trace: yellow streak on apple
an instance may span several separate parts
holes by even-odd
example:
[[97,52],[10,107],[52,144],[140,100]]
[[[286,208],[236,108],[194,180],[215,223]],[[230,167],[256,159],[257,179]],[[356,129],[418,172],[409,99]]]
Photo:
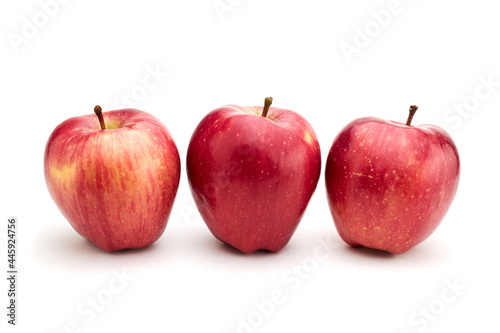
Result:
[[309,144],[313,143],[312,142],[312,138],[311,134],[307,131],[305,133],[305,141]]
[[75,172],[75,165],[71,164],[73,165],[65,165],[61,167],[63,168],[50,168],[50,172],[53,179],[64,183],[64,182],[68,181],[69,178],[72,178]]

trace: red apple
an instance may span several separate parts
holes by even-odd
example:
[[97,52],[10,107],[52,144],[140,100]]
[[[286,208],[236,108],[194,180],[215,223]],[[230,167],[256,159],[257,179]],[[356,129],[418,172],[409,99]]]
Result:
[[273,252],[281,249],[288,243],[299,223],[318,182],[321,166],[320,148],[314,131],[308,122],[301,116],[293,111],[271,107],[272,98],[266,98],[265,107],[224,106],[209,113],[200,123],[193,133],[187,152],[187,175],[195,202],[209,229],[216,238],[246,253],[262,249]]
[[450,136],[441,128],[431,125],[412,126],[411,121],[417,108],[413,105],[410,109],[410,115],[406,124],[369,117],[355,120],[346,126],[339,134],[334,141],[327,159],[325,177],[329,206],[337,229],[342,239],[351,246],[361,246],[388,251],[396,254],[405,252],[423,241],[431,235],[442,221],[454,198],[459,182],[460,165],[458,151]]
[[164,232],[177,190],[180,176],[180,160],[177,148],[167,128],[156,118],[148,113],[133,109],[116,110],[103,113],[97,105],[95,109],[97,115],[88,115],[71,118],[58,125],[49,138],[46,146],[44,164],[46,183],[51,196],[62,213],[77,232],[103,250],[112,251],[144,247],[156,241]]

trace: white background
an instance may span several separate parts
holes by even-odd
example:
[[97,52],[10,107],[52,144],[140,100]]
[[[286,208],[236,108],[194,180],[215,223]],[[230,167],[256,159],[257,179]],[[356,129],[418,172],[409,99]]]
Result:
[[[1,43],[0,81],[1,121],[1,158],[0,217],[2,221],[1,265],[6,272],[6,219],[13,214],[19,218],[19,325],[14,329],[6,324],[7,281],[1,282],[1,330],[29,332],[63,332],[75,322],[81,332],[302,332],[498,332],[499,293],[498,247],[499,223],[498,130],[500,99],[500,59],[498,7],[492,0],[460,1],[401,0],[394,8],[390,0],[336,1],[293,1],[221,0],[231,8],[220,16],[212,1],[73,1],[43,10],[43,4],[56,1],[3,1],[0,7]],[[190,194],[185,171],[185,154],[192,131],[206,113],[224,104],[260,105],[266,95],[274,96],[274,106],[292,109],[302,114],[317,131],[322,151],[322,175],[302,222],[289,244],[278,253],[242,254],[215,240],[200,218]],[[62,216],[46,191],[42,164],[45,142],[56,125],[70,117],[91,113],[97,103],[107,110],[124,106],[121,96],[134,95],[128,104],[158,116],[172,132],[182,157],[182,176],[178,195],[165,233],[156,244],[140,250],[107,254],[80,237]],[[432,123],[444,127],[454,139],[461,155],[462,171],[457,197],[442,224],[428,240],[401,256],[348,247],[337,234],[327,205],[324,182],[324,163],[332,141],[344,125],[357,117],[372,116],[405,122],[410,103],[420,106],[412,124]],[[160,71],[155,86],[141,87],[151,71]],[[358,52],[347,57],[341,50],[349,43]],[[269,305],[271,294],[281,294],[280,304]],[[88,305],[92,298],[104,303],[95,311]],[[379,15],[380,24],[373,13],[383,13],[392,8],[390,17]],[[114,274],[125,274],[127,279],[121,285]],[[358,31],[367,29],[371,36],[363,38]]]

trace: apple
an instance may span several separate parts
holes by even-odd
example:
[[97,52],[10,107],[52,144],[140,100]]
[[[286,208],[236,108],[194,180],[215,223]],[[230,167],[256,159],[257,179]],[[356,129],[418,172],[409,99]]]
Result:
[[203,118],[192,135],[187,152],[187,175],[194,200],[201,215],[209,229],[216,238],[246,253],[250,253],[260,249],[272,252],[278,251],[288,243],[299,223],[318,182],[321,169],[321,160],[320,149],[315,132],[309,123],[301,116],[293,111],[271,107],[272,98],[267,97],[264,107],[245,107],[233,105],[224,106],[211,112]]
[[68,119],[57,126],[50,136],[46,145],[44,159],[44,173],[49,193],[59,209],[75,230],[82,236],[104,251],[141,248],[155,242],[164,232],[178,188],[180,175],[180,157],[176,146],[167,128],[155,117],[148,113],[133,109],[116,110],[103,113],[100,107],[96,106],[93,114]]
[[382,250],[397,254],[404,253],[426,239],[434,232],[445,216],[455,196],[459,182],[460,166],[459,154],[453,140],[442,128],[432,125],[411,126],[411,122],[418,106],[411,106],[407,124],[370,117],[357,119],[345,126],[335,139],[327,158],[325,174],[325,179],[329,206],[336,227],[341,238],[348,244],[355,247],[360,246]]

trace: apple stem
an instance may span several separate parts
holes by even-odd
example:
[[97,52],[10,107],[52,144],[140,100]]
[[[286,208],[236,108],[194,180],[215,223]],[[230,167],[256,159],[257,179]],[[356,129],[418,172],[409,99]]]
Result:
[[415,114],[418,108],[419,107],[415,105],[411,105],[410,107],[409,114],[406,124],[407,126],[411,126],[411,124],[413,117]]
[[94,109],[94,111],[97,116],[99,120],[102,131],[103,130],[107,129],[106,128],[102,112],[102,108],[98,105],[96,105]]
[[264,99],[266,100],[265,101],[264,106],[262,113],[262,117],[266,117],[269,109],[273,101],[273,99],[272,97],[268,97]]

